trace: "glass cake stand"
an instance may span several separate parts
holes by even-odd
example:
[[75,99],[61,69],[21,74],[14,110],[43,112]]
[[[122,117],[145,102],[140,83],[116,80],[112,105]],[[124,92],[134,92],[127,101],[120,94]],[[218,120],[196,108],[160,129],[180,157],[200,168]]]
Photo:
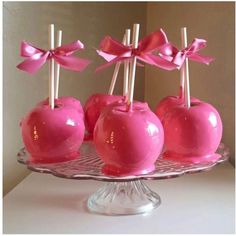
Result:
[[91,141],[85,141],[80,148],[80,158],[71,161],[49,164],[37,164],[30,162],[29,155],[24,147],[18,152],[17,157],[18,162],[26,165],[28,169],[36,172],[45,173],[49,173],[55,176],[68,179],[88,180],[89,179],[108,182],[88,198],[87,205],[89,210],[96,213],[110,215],[122,215],[141,214],[149,212],[158,207],[161,203],[160,196],[154,192],[141,181],[143,180],[156,180],[173,178],[188,174],[197,173],[210,170],[216,165],[225,161],[229,158],[229,151],[227,147],[221,143],[217,151],[222,156],[216,162],[208,162],[197,164],[178,162],[163,159],[159,157],[155,164],[156,167],[154,171],[148,174],[139,175],[135,176],[133,175],[121,177],[109,176],[104,175],[101,170],[103,165],[103,163],[97,155],[94,145]]

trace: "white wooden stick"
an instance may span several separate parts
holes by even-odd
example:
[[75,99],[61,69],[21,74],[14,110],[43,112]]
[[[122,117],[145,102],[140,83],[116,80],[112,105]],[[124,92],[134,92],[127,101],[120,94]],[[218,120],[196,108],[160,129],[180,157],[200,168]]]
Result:
[[[133,102],[134,89],[135,79],[136,68],[137,58],[135,57],[134,56],[131,62],[130,72],[129,85],[128,103],[128,105],[132,104]],[[135,48],[139,47],[138,46],[139,31],[140,25],[138,24],[134,24],[133,27],[132,43],[132,47]]]
[[[55,83],[56,81],[55,86],[56,90],[55,91],[55,98],[58,99],[59,90],[59,86],[60,72],[60,66],[57,62],[56,67],[56,79]],[[62,32],[63,31],[59,30],[57,32],[57,45],[55,46],[60,47],[62,44]]]
[[[128,60],[124,62],[124,74],[123,89],[123,96],[127,96],[128,95],[129,77],[129,62]],[[125,44],[126,46],[130,45],[130,29],[126,29],[125,34]]]
[[[54,59],[51,59],[49,62],[49,104],[52,110],[53,108],[54,110]],[[54,24],[50,24],[49,27],[49,47],[50,49],[54,49]]]
[[[189,109],[191,105],[190,100],[190,93],[189,76],[189,71],[188,58],[186,58],[183,67],[184,75],[185,79],[184,84],[184,98],[185,106]],[[181,28],[181,39],[184,44],[184,48],[188,47],[187,46],[187,31],[186,27],[182,27],[184,28]]]
[[[115,66],[115,67],[112,78],[109,89],[108,94],[111,95],[113,94],[115,85],[116,83],[117,78],[121,63],[122,62],[117,62]],[[124,45],[125,41],[125,34],[124,34],[122,42]]]
[[[182,66],[180,70],[180,87],[179,96],[182,100],[184,97],[184,93],[185,87],[184,89],[185,85],[185,77],[184,66]],[[184,39],[183,41],[182,32],[181,34],[181,48],[185,48]]]
[[180,70],[180,85],[179,92],[179,96],[182,100],[184,98],[185,82],[184,84],[185,80],[184,67],[183,65]]

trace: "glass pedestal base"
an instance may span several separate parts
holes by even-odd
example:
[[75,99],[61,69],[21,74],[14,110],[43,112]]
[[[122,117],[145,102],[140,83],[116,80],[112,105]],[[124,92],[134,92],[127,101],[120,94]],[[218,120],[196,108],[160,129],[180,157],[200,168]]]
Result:
[[161,203],[160,196],[148,188],[143,182],[139,181],[132,181],[128,182],[110,182],[105,185],[96,191],[93,195],[89,197],[87,205],[89,210],[96,213],[100,214],[109,215],[123,215],[142,214],[147,213],[158,207]]

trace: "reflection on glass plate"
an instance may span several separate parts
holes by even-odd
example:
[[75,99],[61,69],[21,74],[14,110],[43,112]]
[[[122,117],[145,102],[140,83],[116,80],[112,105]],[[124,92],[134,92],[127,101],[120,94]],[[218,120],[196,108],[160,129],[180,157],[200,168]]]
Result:
[[30,170],[43,173],[50,173],[58,177],[66,178],[71,179],[89,179],[115,182],[119,182],[154,179],[161,179],[172,178],[180,176],[184,174],[191,173],[195,173],[209,170],[215,165],[225,161],[229,158],[229,150],[222,142],[217,151],[222,157],[216,162],[209,162],[198,164],[184,163],[167,160],[165,160],[160,157],[155,163],[156,169],[152,172],[148,174],[141,175],[135,176],[121,176],[123,177],[108,176],[104,175],[101,171],[103,163],[97,155],[95,148],[92,142],[88,141],[83,143],[80,149],[80,158],[70,161],[58,163],[48,164],[37,164],[29,162],[29,155],[26,150],[22,148],[17,155],[18,161],[19,162],[26,165]]

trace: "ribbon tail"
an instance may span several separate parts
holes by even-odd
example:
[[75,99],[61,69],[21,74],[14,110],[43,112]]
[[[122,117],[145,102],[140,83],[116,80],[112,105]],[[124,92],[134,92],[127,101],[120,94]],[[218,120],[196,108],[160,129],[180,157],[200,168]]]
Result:
[[33,74],[37,72],[45,63],[47,59],[48,53],[47,53],[41,57],[37,59],[36,59],[32,57],[29,58],[25,60],[21,63],[17,65],[17,68],[30,74]]
[[169,56],[173,58],[178,52],[179,54],[179,50],[174,46],[170,43],[166,43],[166,44],[162,46],[159,50],[159,53],[165,56]]
[[202,63],[208,65],[213,61],[215,60],[215,58],[207,56],[200,55],[196,53],[193,54],[188,57],[190,60]]
[[144,65],[138,61],[137,62],[137,66],[142,67],[144,67]]
[[150,53],[158,49],[167,43],[168,43],[168,41],[167,37],[165,33],[162,29],[160,29],[150,34],[143,39],[139,42],[139,50],[144,53]]
[[150,54],[147,54],[141,57],[138,57],[138,59],[149,64],[157,67],[163,69],[171,71],[171,70],[178,69],[178,66],[172,62],[164,59],[163,57],[162,59],[162,57]]
[[82,71],[92,62],[88,60],[76,57],[69,55],[71,56],[58,56],[54,55],[54,57],[53,57],[60,66],[66,69],[80,72],[81,71]]
[[127,60],[130,58],[117,57],[116,58],[104,64],[103,64],[100,66],[96,68],[95,73],[97,73],[101,71],[102,70],[103,70],[108,67],[115,63],[117,63],[121,61],[125,61],[127,58]]

